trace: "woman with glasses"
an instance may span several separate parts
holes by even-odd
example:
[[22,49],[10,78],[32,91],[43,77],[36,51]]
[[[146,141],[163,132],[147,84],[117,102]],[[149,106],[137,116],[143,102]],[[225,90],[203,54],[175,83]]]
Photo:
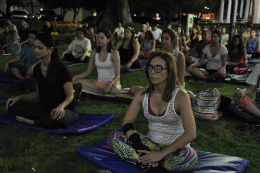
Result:
[[[177,71],[175,61],[171,53],[163,52],[158,52],[152,54],[151,58],[148,60],[145,71],[146,77],[149,83],[149,87],[140,89],[136,94],[127,111],[122,124],[123,132],[112,132],[108,137],[107,143],[121,158],[131,163],[145,172],[164,172],[165,169],[169,171],[179,172],[191,170],[196,167],[198,160],[196,152],[190,147],[190,142],[196,138],[196,126],[191,107],[190,99],[186,91],[184,90],[177,77]],[[137,133],[133,123],[136,119],[138,115],[143,116],[138,114],[142,106],[144,114],[148,121],[149,132],[147,136]],[[137,122],[139,126],[143,126]]]

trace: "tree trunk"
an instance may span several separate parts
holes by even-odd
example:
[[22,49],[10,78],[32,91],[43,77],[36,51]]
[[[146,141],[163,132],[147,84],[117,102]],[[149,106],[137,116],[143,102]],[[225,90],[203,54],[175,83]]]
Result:
[[128,0],[107,0],[107,5],[105,10],[104,11],[103,15],[98,22],[98,29],[103,28],[109,26],[117,26],[118,22],[121,22],[123,26],[124,26],[132,22],[132,18],[130,12],[129,6],[128,4]]
[[75,23],[75,19],[78,14],[80,9],[79,8],[75,8],[73,9],[74,13],[73,18],[73,23]]
[[31,14],[32,16],[34,12],[33,9],[34,9],[33,6],[33,0],[31,0]]

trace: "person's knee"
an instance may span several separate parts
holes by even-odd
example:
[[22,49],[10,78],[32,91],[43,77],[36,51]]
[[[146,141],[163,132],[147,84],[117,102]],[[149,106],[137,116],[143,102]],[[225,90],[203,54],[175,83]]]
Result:
[[225,78],[226,77],[226,73],[222,72],[218,72],[218,76],[221,78]]
[[117,87],[113,87],[110,93],[111,94],[112,94],[116,95],[120,93],[120,91]]

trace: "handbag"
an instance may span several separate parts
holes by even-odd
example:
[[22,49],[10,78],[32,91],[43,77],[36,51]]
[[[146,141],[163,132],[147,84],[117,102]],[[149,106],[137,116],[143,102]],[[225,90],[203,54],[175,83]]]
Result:
[[219,106],[220,102],[220,93],[216,88],[212,88],[207,90],[199,92],[194,98],[192,101],[192,109],[194,116],[200,118],[210,120],[217,120],[222,116],[222,112],[218,111]]

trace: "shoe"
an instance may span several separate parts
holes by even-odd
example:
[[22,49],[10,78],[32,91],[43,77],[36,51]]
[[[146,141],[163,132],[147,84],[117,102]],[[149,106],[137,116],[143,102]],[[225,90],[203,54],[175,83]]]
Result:
[[78,84],[74,84],[73,87],[74,91],[75,89],[74,96],[76,100],[77,104],[79,103],[81,94],[82,88],[83,87],[81,83],[76,83]]

